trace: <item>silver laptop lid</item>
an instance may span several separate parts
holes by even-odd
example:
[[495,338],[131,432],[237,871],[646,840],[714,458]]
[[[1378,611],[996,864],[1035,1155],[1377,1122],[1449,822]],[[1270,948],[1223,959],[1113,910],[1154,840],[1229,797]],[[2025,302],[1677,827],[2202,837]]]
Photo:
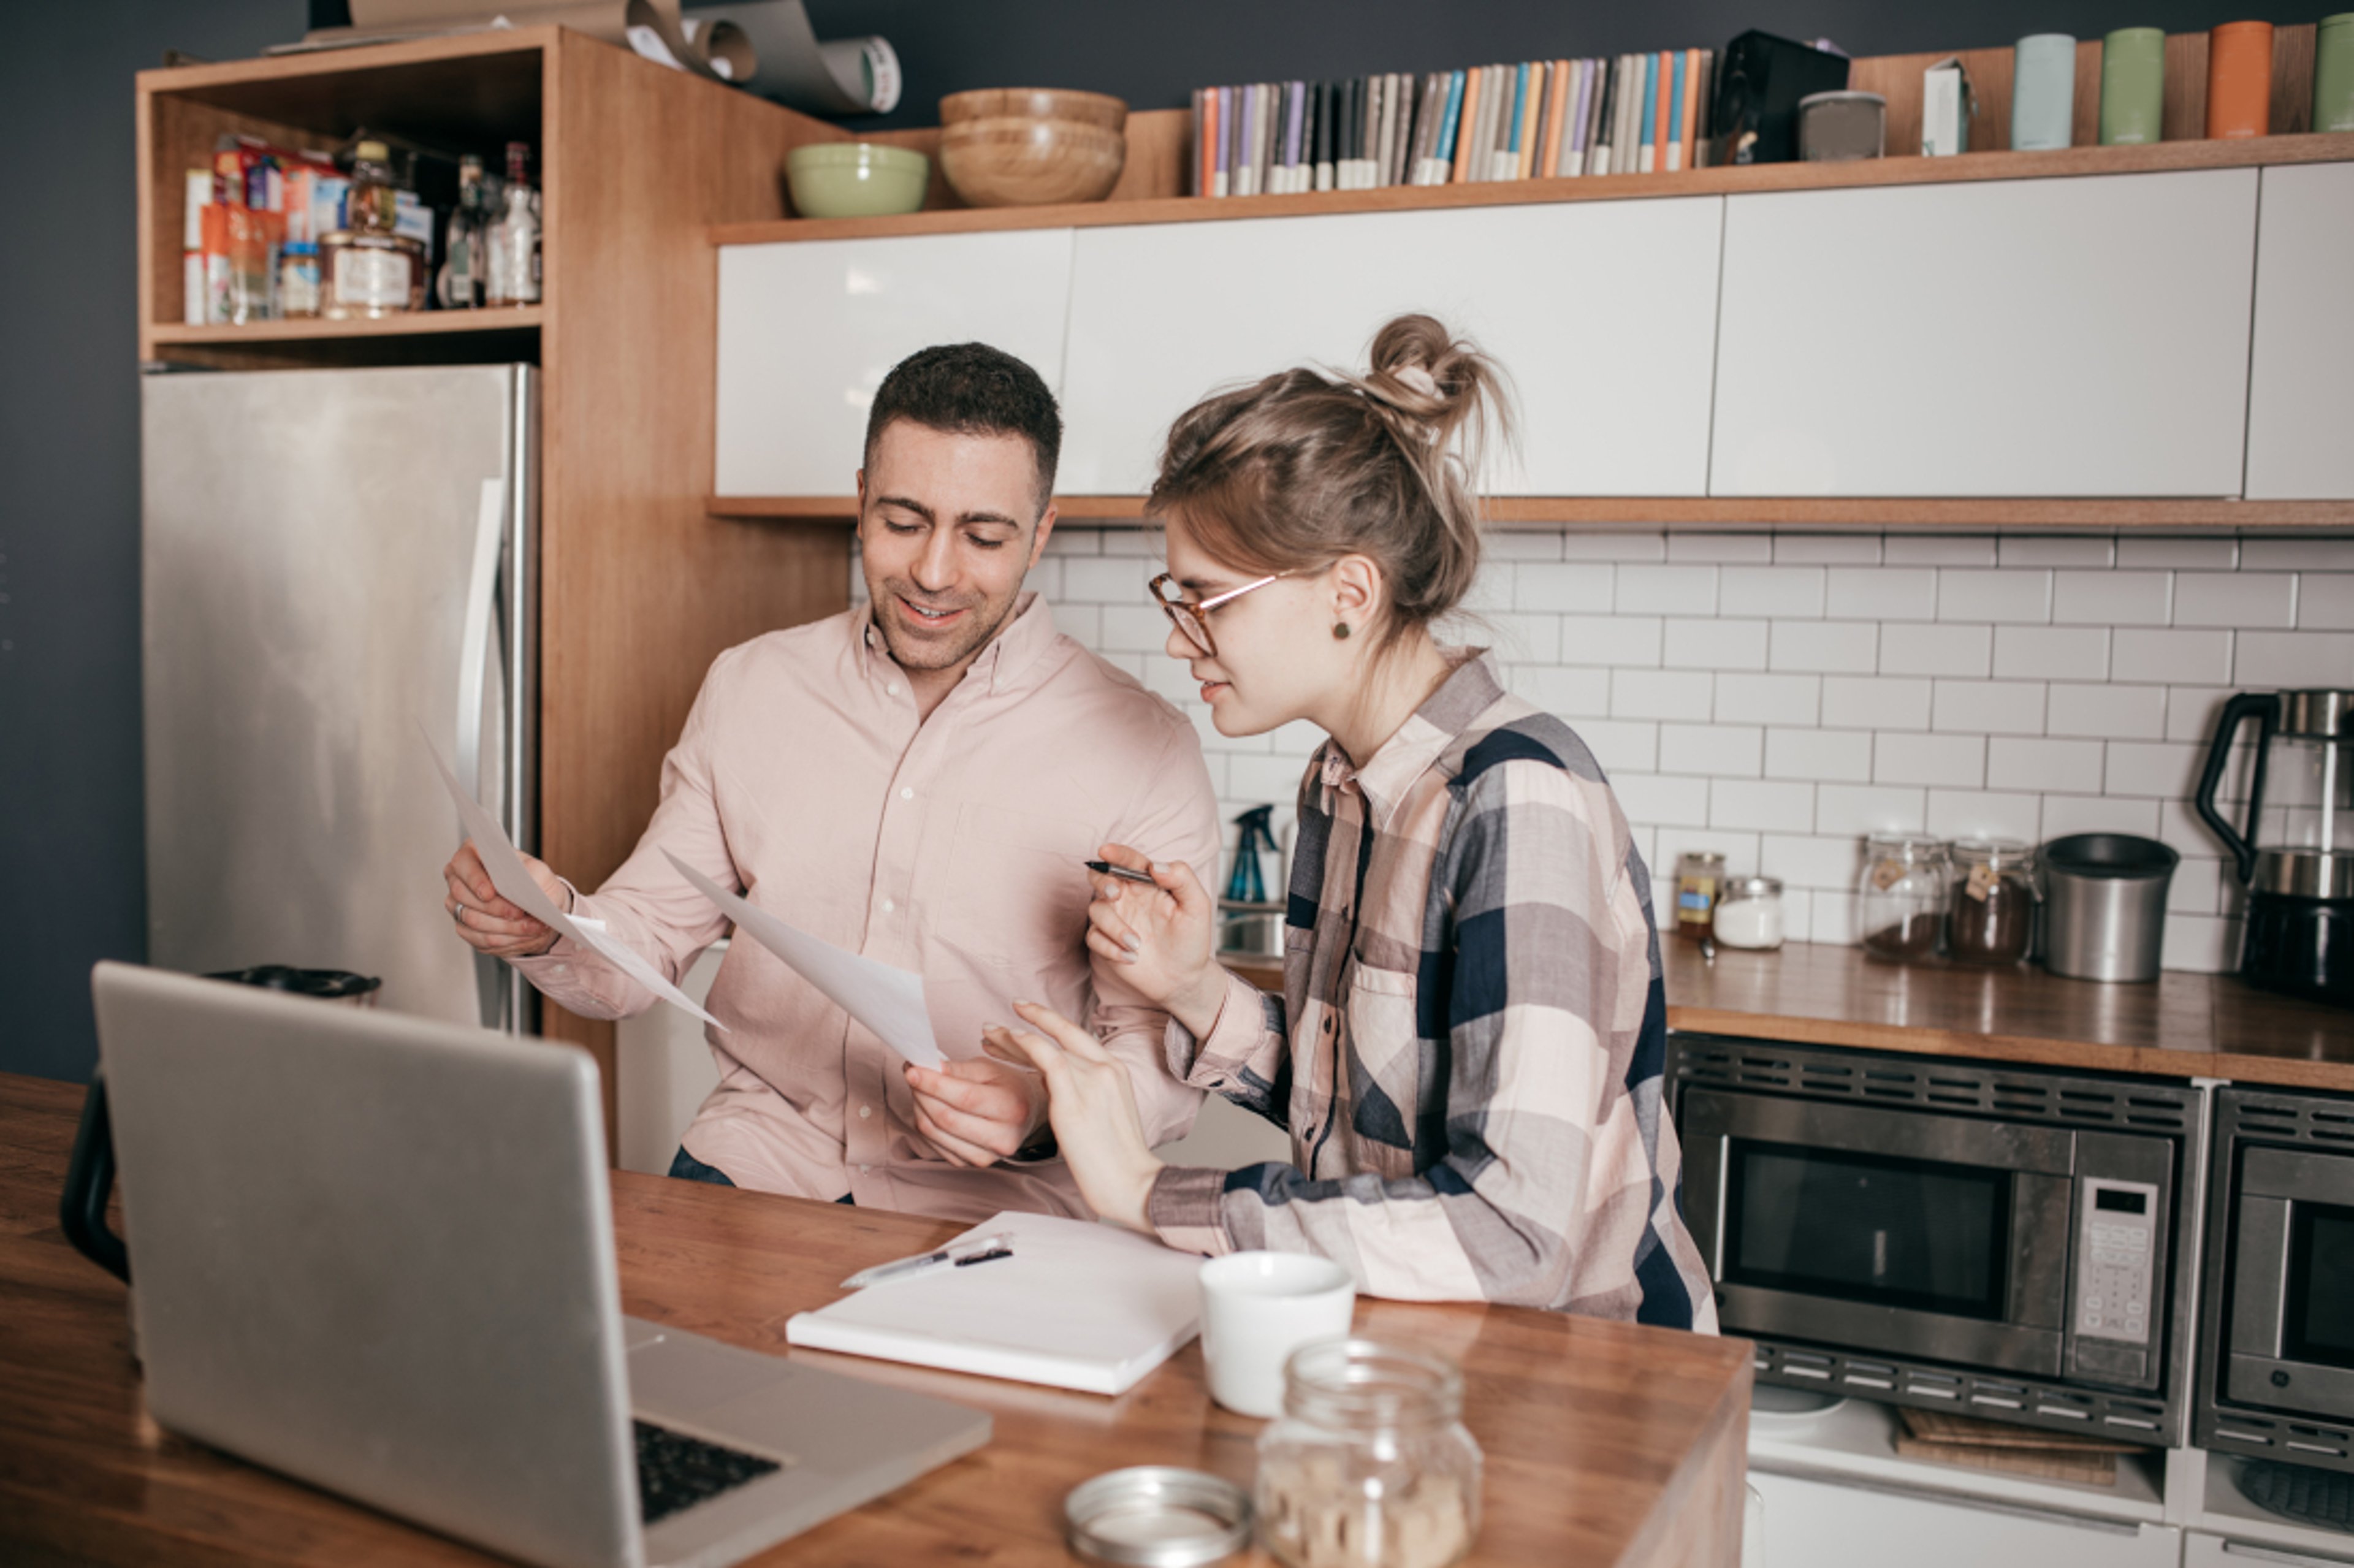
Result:
[[164,1426],[386,1510],[528,1561],[569,1568],[628,1568],[641,1559],[625,1359],[596,1070],[585,1053],[475,1030],[105,962],[92,979],[121,1181],[148,1408]]

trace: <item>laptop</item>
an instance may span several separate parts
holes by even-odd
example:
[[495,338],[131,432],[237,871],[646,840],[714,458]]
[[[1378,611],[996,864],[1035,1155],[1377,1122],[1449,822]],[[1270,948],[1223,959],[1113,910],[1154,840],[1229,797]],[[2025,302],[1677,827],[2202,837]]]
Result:
[[878,1496],[989,1441],[987,1414],[633,1319],[620,1312],[597,1070],[584,1052],[510,1036],[111,962],[92,978],[134,1288],[134,1329],[150,1413],[164,1427],[450,1535],[548,1568],[725,1565]]

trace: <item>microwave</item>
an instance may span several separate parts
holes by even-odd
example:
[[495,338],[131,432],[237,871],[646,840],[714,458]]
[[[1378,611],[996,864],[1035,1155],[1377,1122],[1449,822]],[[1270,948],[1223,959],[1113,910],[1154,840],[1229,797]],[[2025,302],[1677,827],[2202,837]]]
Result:
[[2156,1445],[2176,1443],[2187,1426],[2191,1269],[2204,1112],[2202,1093],[2189,1083],[1681,1033],[1670,1036],[1670,1081],[1683,1151],[1682,1211],[1713,1281],[1723,1330],[1755,1340],[1758,1381]]
[[2214,1174],[2209,1209],[2200,1369],[2194,1423],[2197,1443],[2207,1448],[2354,1473],[2354,1097],[2310,1092],[2232,1087],[2216,1092]]

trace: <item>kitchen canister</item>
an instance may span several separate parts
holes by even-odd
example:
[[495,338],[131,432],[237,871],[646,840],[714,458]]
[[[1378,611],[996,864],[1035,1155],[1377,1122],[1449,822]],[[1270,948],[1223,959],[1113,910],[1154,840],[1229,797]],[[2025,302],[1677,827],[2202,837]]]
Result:
[[2312,130],[2318,132],[2354,132],[2354,11],[2326,16],[2317,26],[2316,35],[2316,58],[2313,94]]
[[2234,139],[2265,135],[2269,130],[2274,39],[2272,24],[2261,21],[2242,21],[2220,25],[2210,32],[2206,133],[2208,139]]
[[2165,36],[2162,28],[2129,27],[2110,32],[2104,40],[2099,118],[2100,144],[2106,145],[2157,143],[2161,140],[2165,65]]
[[2068,34],[2048,33],[2021,37],[2015,47],[2010,145],[2015,150],[2050,150],[2068,148],[2073,143],[2077,39]]
[[2062,837],[2045,844],[2041,859],[2045,890],[2043,944],[2045,966],[2055,975],[2115,983],[2155,980],[2160,969],[2168,890],[2180,856],[2161,842],[2122,833],[2086,833]]

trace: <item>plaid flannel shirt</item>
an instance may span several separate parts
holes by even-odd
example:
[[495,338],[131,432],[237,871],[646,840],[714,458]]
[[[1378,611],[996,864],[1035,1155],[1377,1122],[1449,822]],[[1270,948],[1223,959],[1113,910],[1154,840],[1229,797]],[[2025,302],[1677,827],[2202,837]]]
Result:
[[1155,1180],[1148,1216],[1169,1245],[1208,1254],[1258,1247],[1317,1253],[1345,1264],[1366,1293],[1402,1299],[1481,1299],[1713,1331],[1717,1319],[1704,1264],[1677,1210],[1681,1151],[1664,1105],[1665,996],[1648,872],[1602,769],[1567,726],[1505,693],[1491,657],[1466,650],[1444,683],[1362,769],[1328,739],[1302,780],[1288,913],[1285,994],[1266,995],[1233,975],[1216,1024],[1201,1041],[1172,1021],[1167,1042],[1172,1072],[1287,1128],[1293,1160],[1226,1171],[1170,1167]]

